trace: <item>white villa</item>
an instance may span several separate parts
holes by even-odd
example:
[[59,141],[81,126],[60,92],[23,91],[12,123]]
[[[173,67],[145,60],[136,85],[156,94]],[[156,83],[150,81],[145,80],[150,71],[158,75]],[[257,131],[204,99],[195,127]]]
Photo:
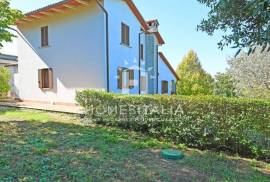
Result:
[[18,21],[14,31],[17,35],[17,39],[13,41],[17,48],[15,55],[9,55],[0,49],[0,66],[8,66],[13,74],[11,82],[12,87],[11,94],[14,97],[24,101],[29,101],[59,105],[70,104],[75,104],[75,99],[76,91],[87,89],[96,89],[114,93],[135,94],[174,94],[176,90],[177,75],[163,53],[159,52],[159,47],[163,45],[164,41],[158,30],[159,24],[157,20],[145,21],[138,9],[136,7],[132,0],[64,0],[25,14],[24,18]]

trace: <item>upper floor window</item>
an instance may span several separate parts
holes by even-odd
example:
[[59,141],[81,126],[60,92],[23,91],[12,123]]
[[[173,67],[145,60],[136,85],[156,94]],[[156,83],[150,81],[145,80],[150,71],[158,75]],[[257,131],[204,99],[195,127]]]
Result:
[[41,47],[44,47],[49,46],[48,35],[48,26],[43,26],[45,27],[41,27]]
[[121,43],[127,46],[130,46],[130,30],[129,26],[123,23],[121,25]]
[[53,73],[51,68],[48,68],[44,69],[39,69],[38,72],[38,78],[39,88],[44,89],[52,89],[53,87]]
[[144,58],[144,45],[142,43],[140,46],[140,59],[143,60]]

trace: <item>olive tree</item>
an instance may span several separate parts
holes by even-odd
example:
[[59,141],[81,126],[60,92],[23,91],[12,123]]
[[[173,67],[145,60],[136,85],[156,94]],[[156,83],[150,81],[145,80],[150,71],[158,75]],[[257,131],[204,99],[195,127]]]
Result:
[[214,92],[215,95],[226,97],[235,97],[236,95],[235,87],[234,84],[234,80],[231,75],[226,72],[224,73],[218,73],[215,75]]
[[270,52],[261,52],[261,50],[258,50],[254,53],[249,55],[244,53],[240,55],[240,56],[236,58],[232,58],[229,62],[230,68],[229,66],[228,72],[232,77],[234,79],[234,83],[236,88],[237,94],[241,96],[249,97],[270,98]]
[[224,32],[222,40],[219,43],[219,48],[223,49],[223,47],[231,45],[235,48],[239,48],[238,54],[242,48],[250,48],[249,53],[253,52],[257,46],[262,46],[264,50],[270,42],[270,0],[199,0],[197,1],[207,6],[210,10],[207,18],[202,20],[201,24],[198,26],[198,30],[203,31],[211,35],[217,30]]

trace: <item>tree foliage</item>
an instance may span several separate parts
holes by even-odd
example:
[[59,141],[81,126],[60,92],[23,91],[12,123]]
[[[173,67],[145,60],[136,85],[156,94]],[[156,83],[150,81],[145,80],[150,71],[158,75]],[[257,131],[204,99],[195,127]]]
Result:
[[234,81],[232,77],[232,76],[227,73],[217,73],[215,76],[214,93],[215,95],[227,97],[235,97],[236,95],[236,93],[234,85]]
[[203,69],[197,55],[194,51],[191,50],[183,59],[182,63],[178,66],[177,71],[176,71],[180,79],[177,85],[177,94],[182,95],[205,95],[212,94],[213,90],[213,80],[210,74],[206,73]]
[[10,42],[12,41],[12,37],[16,36],[14,35],[7,30],[9,30],[9,26],[14,25],[16,21],[17,20],[22,17],[22,13],[18,10],[10,8],[10,4],[8,0],[0,0],[0,37],[0,48],[3,47],[2,41],[3,42]]
[[[234,48],[254,48],[259,45],[265,48],[270,42],[270,0],[197,0],[201,3],[205,5],[210,8],[208,15],[208,19],[203,19],[201,23],[198,27],[198,31],[199,30],[206,32],[211,36],[216,30],[220,30],[224,32],[223,38],[218,44],[222,50],[224,46],[228,46],[232,44]],[[249,53],[255,50],[254,49],[250,49]]]
[[4,67],[0,67],[0,97],[6,96],[7,94],[10,89],[9,81],[11,77],[11,75],[8,69]]
[[254,54],[248,55],[243,53],[239,57],[231,59],[229,62],[230,67],[228,71],[235,81],[235,85],[237,93],[240,96],[248,97],[263,98],[270,98],[270,52],[261,52],[261,50],[257,50]]

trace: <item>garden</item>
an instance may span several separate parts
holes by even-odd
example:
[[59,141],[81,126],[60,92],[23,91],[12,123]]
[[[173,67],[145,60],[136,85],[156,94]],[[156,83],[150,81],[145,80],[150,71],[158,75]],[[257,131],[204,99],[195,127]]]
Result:
[[[259,181],[257,182],[269,181],[270,177],[270,167],[267,163],[235,156],[230,156],[223,153],[204,151],[189,148],[184,145],[175,145],[169,142],[162,142],[152,137],[136,132],[82,122],[81,117],[77,116],[64,114],[30,110],[6,108],[1,107],[0,112],[0,181]],[[185,155],[184,159],[177,161],[165,160],[160,157],[160,149],[165,148],[174,148],[183,151]]]
[[[23,181],[151,181],[241,181],[270,182],[270,60],[270,28],[269,24],[270,14],[270,0],[249,0],[235,1],[213,0],[196,0],[201,4],[209,8],[208,16],[197,26],[197,30],[204,32],[211,36],[217,31],[223,33],[217,45],[220,50],[229,47],[236,50],[234,56],[228,58],[228,66],[223,73],[210,74],[204,70],[196,51],[190,50],[177,67],[176,72],[180,79],[177,83],[177,95],[124,95],[86,90],[77,93],[76,100],[85,110],[85,114],[77,115],[4,107],[0,107],[0,182]],[[10,0],[0,0],[0,7],[1,16],[0,23],[0,50],[6,42],[11,42],[16,35],[11,34],[12,27],[24,16],[22,12],[10,7]],[[7,67],[0,66],[0,100],[5,101],[9,95],[11,75]],[[169,160],[162,157],[161,153],[162,149],[173,149],[183,152],[184,156],[181,160]]]

